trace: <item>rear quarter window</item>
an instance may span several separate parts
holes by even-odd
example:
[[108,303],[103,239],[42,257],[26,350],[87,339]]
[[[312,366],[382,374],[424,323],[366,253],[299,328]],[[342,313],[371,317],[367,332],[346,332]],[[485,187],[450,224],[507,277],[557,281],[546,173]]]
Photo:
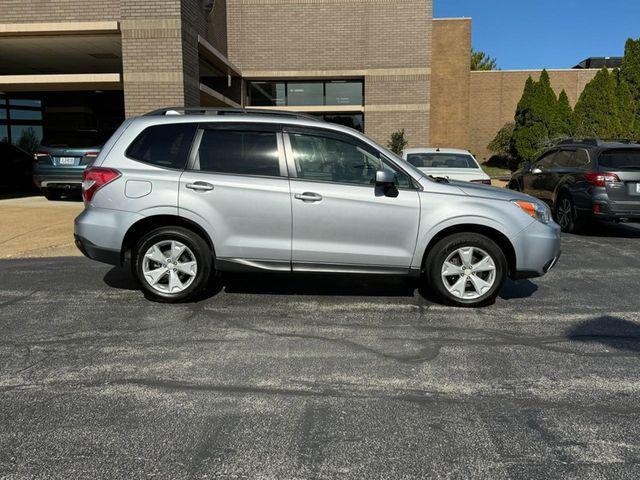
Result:
[[164,168],[179,169],[184,169],[186,164],[197,125],[188,123],[180,123],[178,124],[165,124],[148,127],[131,143],[126,152],[127,157],[132,159]]
[[640,148],[638,149],[622,149],[603,151],[598,158],[598,163],[600,167],[612,170],[640,170]]

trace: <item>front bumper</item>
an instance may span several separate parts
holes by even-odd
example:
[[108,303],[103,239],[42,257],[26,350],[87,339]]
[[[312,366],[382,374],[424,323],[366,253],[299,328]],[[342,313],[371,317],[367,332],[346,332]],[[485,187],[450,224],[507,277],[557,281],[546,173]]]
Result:
[[516,266],[515,270],[512,274],[512,279],[536,278],[544,275],[556,266],[561,254],[561,229],[554,221],[547,224],[535,221],[516,236],[513,242],[516,255]]

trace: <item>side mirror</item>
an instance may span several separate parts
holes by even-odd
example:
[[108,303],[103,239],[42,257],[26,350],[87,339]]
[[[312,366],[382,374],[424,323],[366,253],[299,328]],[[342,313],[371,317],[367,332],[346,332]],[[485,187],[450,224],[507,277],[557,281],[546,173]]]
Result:
[[543,173],[543,170],[541,168],[535,167],[533,169],[532,167],[531,173],[535,175],[538,175]]
[[395,184],[396,178],[394,173],[387,171],[382,171],[376,171],[376,183],[375,181],[376,189],[381,188],[385,196],[395,198],[399,196],[399,192]]
[[392,172],[380,170],[376,172],[376,185],[385,187],[391,185],[395,185],[395,176]]

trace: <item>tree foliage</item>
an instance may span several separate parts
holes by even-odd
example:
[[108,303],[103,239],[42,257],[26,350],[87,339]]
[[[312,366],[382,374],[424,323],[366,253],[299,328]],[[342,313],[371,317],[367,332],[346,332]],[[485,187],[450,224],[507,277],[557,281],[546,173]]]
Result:
[[17,142],[17,146],[23,150],[29,153],[33,153],[37,150],[40,141],[33,127],[30,127],[22,131],[21,135]]
[[472,49],[471,54],[471,71],[483,71],[498,70],[498,65],[496,59],[491,57],[483,51],[477,51]]
[[405,137],[405,130],[403,129],[392,133],[389,143],[388,141],[388,148],[397,155],[401,155],[404,150],[408,144],[408,142]]
[[573,125],[571,109],[566,92],[562,92],[559,99],[552,88],[548,72],[544,69],[538,82],[529,77],[526,82],[522,97],[517,107],[515,117],[515,124],[510,143],[510,152],[513,157],[523,161],[533,160],[540,150],[554,140],[569,136],[573,133]]
[[610,72],[607,68],[603,68],[597,74],[592,81],[587,84],[575,108],[575,117],[577,133],[580,136],[607,139],[630,139],[635,136],[636,113],[636,104],[628,84],[617,71]]
[[509,122],[502,127],[498,132],[495,138],[491,141],[487,147],[488,150],[500,156],[506,157],[510,155],[510,144],[513,134],[515,127],[515,123]]

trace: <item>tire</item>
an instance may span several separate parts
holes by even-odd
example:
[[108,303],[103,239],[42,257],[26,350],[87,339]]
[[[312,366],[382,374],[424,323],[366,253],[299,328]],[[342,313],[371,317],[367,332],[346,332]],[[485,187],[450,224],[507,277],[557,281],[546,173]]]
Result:
[[[137,244],[134,251],[133,267],[134,273],[147,297],[154,300],[166,303],[175,303],[196,300],[208,285],[212,274],[213,264],[213,252],[207,243],[202,237],[188,229],[180,227],[161,227],[150,232],[143,236]],[[171,250],[178,256],[172,256]]]
[[[458,233],[442,239],[432,248],[427,257],[425,277],[429,286],[445,304],[461,307],[480,307],[493,304],[506,279],[508,269],[506,257],[501,248],[491,239],[483,235],[475,233]],[[453,274],[449,276],[445,275],[445,260],[449,263],[448,271]],[[472,267],[464,269],[465,262],[469,262],[466,266]],[[474,271],[474,267],[479,269]]]
[[577,212],[573,201],[570,195],[566,193],[562,193],[557,199],[554,206],[554,215],[556,222],[560,225],[562,232],[572,234],[577,233],[584,228],[584,221]]
[[59,190],[51,189],[50,189],[46,188],[48,189],[43,189],[42,192],[44,196],[47,200],[52,201],[60,200],[61,196],[61,192]]

